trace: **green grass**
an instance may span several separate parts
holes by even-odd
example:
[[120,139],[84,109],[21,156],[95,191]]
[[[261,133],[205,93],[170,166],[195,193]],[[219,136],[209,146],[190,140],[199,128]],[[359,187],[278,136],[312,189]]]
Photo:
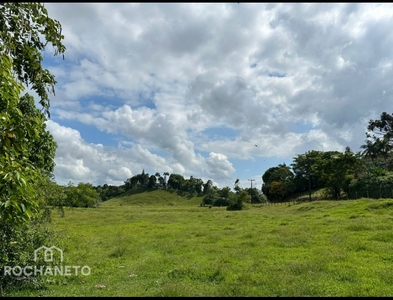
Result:
[[187,206],[200,205],[203,199],[203,197],[190,196],[188,193],[183,193],[174,191],[162,190],[151,190],[138,189],[129,191],[122,196],[113,198],[100,204],[103,207],[110,207],[127,205],[150,206]]
[[335,201],[318,201],[299,204],[271,205],[249,205],[243,211],[226,211],[226,207],[200,207],[201,197],[188,198],[161,190],[149,192],[142,192],[106,201],[99,208],[66,210],[64,219],[53,210],[53,228],[58,234],[53,244],[64,250],[64,265],[88,265],[91,270],[90,276],[48,276],[45,289],[10,291],[6,296],[393,296],[393,200],[371,200],[367,199]]

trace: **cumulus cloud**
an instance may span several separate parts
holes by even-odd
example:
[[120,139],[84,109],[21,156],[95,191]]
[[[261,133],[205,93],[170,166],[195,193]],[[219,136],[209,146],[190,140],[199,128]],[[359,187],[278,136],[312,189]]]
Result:
[[[227,186],[243,174],[232,166],[232,159],[254,160],[261,157],[278,157],[289,158],[309,150],[343,150],[348,145],[355,151],[363,144],[368,120],[378,118],[382,111],[391,111],[393,63],[392,40],[393,5],[365,3],[238,3],[176,3],[170,4],[148,3],[46,3],[49,15],[61,22],[67,48],[65,61],[49,60],[48,67],[56,76],[58,82],[52,108],[53,121],[48,123],[59,145],[56,157],[56,175],[67,180],[71,178],[96,182],[122,182],[121,178],[149,169],[152,173],[170,171],[214,181]],[[119,148],[110,147],[103,141],[101,145],[87,143],[77,130],[70,127],[73,122],[91,125],[101,131],[119,137]],[[230,136],[223,133],[207,134],[218,128],[223,128],[234,135]],[[265,170],[254,170],[259,175]]]
[[207,169],[207,174],[211,176],[212,178],[216,178],[215,180],[229,179],[235,170],[232,165],[228,160],[226,156],[222,154],[218,153],[211,152],[208,157],[206,161]]
[[[170,156],[166,158],[161,157],[138,144],[127,145],[127,143],[120,144],[117,148],[97,144],[87,143],[81,136],[78,131],[68,127],[62,126],[50,120],[46,122],[48,129],[54,137],[58,145],[58,149],[55,157],[56,169],[55,174],[57,182],[61,184],[65,184],[69,182],[89,182],[97,185],[101,185],[105,183],[119,185],[123,184],[125,180],[143,171],[152,175],[157,172],[162,173],[167,172],[180,174],[187,178],[191,176],[198,178],[202,178],[206,182],[213,175],[216,179],[216,185],[222,184],[222,179],[226,180],[230,179],[230,175],[234,170],[230,162],[226,159],[225,155],[215,153],[211,153],[209,158],[205,158],[200,155],[196,155],[184,146]],[[194,163],[189,162],[190,157],[194,156]]]

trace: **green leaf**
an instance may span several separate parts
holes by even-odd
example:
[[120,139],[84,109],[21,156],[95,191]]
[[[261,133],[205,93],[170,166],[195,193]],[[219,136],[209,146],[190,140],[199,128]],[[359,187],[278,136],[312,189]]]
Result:
[[[30,2],[25,3],[11,2],[0,3],[0,103],[0,170],[1,192],[12,197],[5,202],[0,202],[0,219],[18,225],[28,220],[36,211],[39,192],[34,184],[53,171],[56,145],[52,135],[45,128],[45,122],[49,116],[49,93],[54,93],[55,77],[40,64],[43,60],[42,52],[46,43],[51,43],[54,49],[55,55],[62,55],[66,49],[62,43],[61,25],[58,21],[50,19],[42,3]],[[25,86],[29,86],[38,96],[38,101],[42,107],[37,107],[33,97],[27,93],[21,97],[21,93],[25,90]]]

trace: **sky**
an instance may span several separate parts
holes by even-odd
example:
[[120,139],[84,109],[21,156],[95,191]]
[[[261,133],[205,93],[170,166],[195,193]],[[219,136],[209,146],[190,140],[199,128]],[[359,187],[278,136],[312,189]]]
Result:
[[55,95],[51,95],[50,118],[46,125],[57,143],[54,174],[56,182],[63,185],[82,182],[97,185],[122,185],[126,179],[143,172],[152,174],[165,172],[212,181],[218,188],[233,187],[237,178],[242,188],[254,187],[261,189],[264,171],[284,163],[290,166],[295,156],[311,150],[328,151],[344,151],[347,145],[356,153],[365,142],[369,119],[379,119],[382,112],[393,113],[393,4],[355,3],[244,3],[45,3],[49,16],[61,22],[65,48],[64,58],[53,55],[53,48],[46,48],[43,65],[56,77]]

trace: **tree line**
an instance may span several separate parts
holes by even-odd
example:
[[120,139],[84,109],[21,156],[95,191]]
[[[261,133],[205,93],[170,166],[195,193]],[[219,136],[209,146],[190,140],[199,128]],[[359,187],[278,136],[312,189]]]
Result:
[[344,152],[334,151],[320,151],[312,150],[295,156],[291,165],[282,164],[268,169],[262,176],[262,191],[270,201],[275,202],[286,201],[295,195],[308,191],[310,201],[312,190],[324,188],[324,198],[338,199],[342,198],[353,199],[364,197],[371,198],[393,197],[393,145],[392,141],[393,135],[393,115],[384,112],[380,115],[380,119],[370,120],[367,127],[365,143],[360,146],[360,151],[354,152],[347,146]]
[[[150,175],[143,170],[142,173],[133,176],[125,180],[123,185],[116,186],[107,184],[95,186],[93,187],[99,194],[101,200],[104,201],[120,195],[130,190],[143,189],[163,189],[185,193],[190,195],[203,196],[202,206],[227,206],[231,203],[231,199],[237,195],[243,190],[239,185],[239,179],[236,180],[234,184],[234,193],[229,186],[221,188],[221,189],[214,185],[210,179],[205,182],[201,179],[192,176],[188,179],[181,174],[165,172],[161,175],[158,171],[154,175]],[[246,188],[244,190],[250,198],[248,202],[253,203],[259,203],[266,201],[261,192],[255,188]]]

